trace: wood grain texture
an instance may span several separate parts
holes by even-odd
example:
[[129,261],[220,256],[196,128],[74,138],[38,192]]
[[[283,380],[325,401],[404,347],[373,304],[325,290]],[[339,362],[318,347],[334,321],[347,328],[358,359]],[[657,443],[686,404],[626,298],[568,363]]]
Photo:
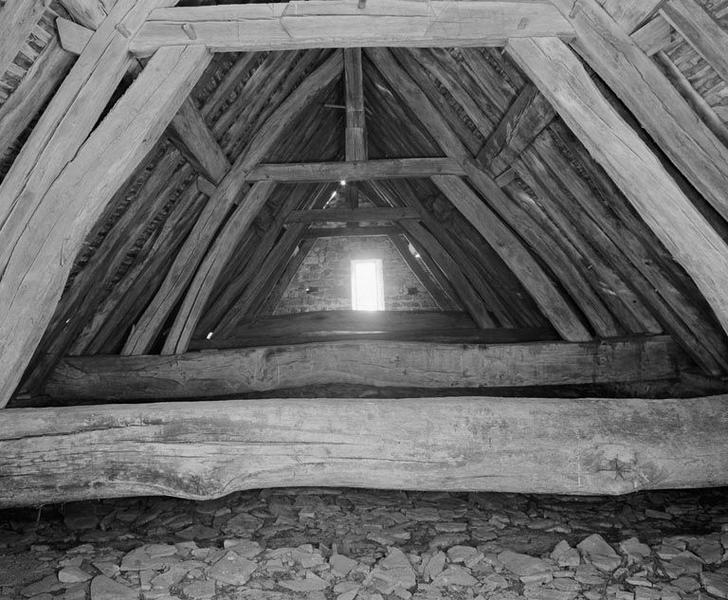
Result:
[[163,345],[162,354],[180,354],[186,352],[191,338],[214,287],[241,239],[245,237],[252,223],[269,197],[275,183],[259,182],[252,186],[223,226],[210,247],[191,282]]
[[365,207],[356,209],[340,208],[299,210],[291,212],[286,221],[292,223],[333,222],[371,222],[413,220],[419,219],[419,212],[415,209],[403,207],[380,208]]
[[[487,206],[480,198],[473,199],[471,194],[464,196],[454,194],[450,199],[459,203],[455,206],[478,230],[510,268],[536,302],[544,314],[565,339],[573,341],[583,341],[591,338],[589,331],[583,326],[579,317],[567,300],[521,242]],[[392,87],[407,103],[426,129],[430,131],[447,155],[459,161],[464,168],[471,182],[484,198],[503,198],[503,192],[473,159],[471,154],[412,77],[400,67],[387,49],[369,48],[366,52]],[[494,233],[498,233],[498,244],[491,238]],[[447,176],[438,176],[443,180],[447,180]]]
[[108,9],[115,4],[116,0],[79,0],[59,0],[62,6],[67,10],[74,20],[83,26],[91,29],[96,30],[108,15]]
[[548,98],[567,124],[612,178],[655,234],[692,277],[714,311],[724,330],[728,331],[728,300],[724,292],[728,287],[728,246],[683,193],[648,147],[602,96],[572,51],[559,40],[551,38],[538,40],[515,40],[507,46],[509,52]]
[[75,57],[71,54],[62,49],[56,37],[52,37],[40,55],[27,72],[16,89],[0,107],[0,155],[21,135],[51,98],[75,62]]
[[5,3],[0,11],[0,75],[4,74],[13,62],[43,14],[45,6],[43,0],[17,0]]
[[[169,121],[206,67],[211,57],[205,49],[177,47],[155,54],[140,75],[37,203],[37,208],[30,217],[27,228],[9,251],[10,255],[0,286],[0,338],[4,341],[0,347],[0,407],[5,406],[37,346],[59,300],[69,271],[85,237],[113,195],[157,141]],[[136,118],[129,122],[128,114],[135,114]]]
[[222,223],[240,194],[244,192],[248,173],[265,155],[278,140],[283,131],[320,91],[326,87],[341,73],[342,59],[340,54],[334,54],[317,69],[288,97],[257,131],[209,200],[197,224],[186,241],[158,292],[136,324],[124,346],[123,354],[143,354],[149,351],[171,311],[182,297]]
[[[569,39],[573,36],[573,28],[549,2],[509,1],[452,1],[370,0],[362,10],[354,3],[344,0],[294,1],[285,3],[194,7],[155,11],[133,42],[134,52],[147,54],[164,45],[204,45],[215,51],[248,51],[338,47],[343,48],[374,46],[501,46],[509,37],[560,36]],[[184,23],[196,36],[192,40],[182,28]]]
[[129,40],[119,30],[135,31],[144,21],[148,12],[158,6],[171,4],[176,0],[152,0],[142,3],[131,0],[119,0],[109,16],[95,33],[51,100],[0,186],[0,271],[6,266],[11,251],[15,246],[49,187],[74,157],[97,123],[122,78],[132,63],[133,58],[128,51]]
[[408,178],[413,177],[427,177],[438,174],[464,174],[463,168],[454,160],[447,158],[395,158],[397,159],[359,160],[336,162],[296,163],[284,164],[260,164],[252,170],[248,178],[249,181],[269,180],[281,182],[297,182],[352,181],[375,179]]
[[623,30],[628,33],[632,32],[652,15],[665,0],[600,0],[600,3],[606,11]]
[[218,397],[240,393],[332,383],[441,388],[555,385],[665,379],[677,377],[679,352],[670,337],[657,336],[583,343],[543,342],[485,345],[384,341],[340,341],[189,353],[172,356],[110,356],[68,357],[61,361],[49,380],[45,392],[52,397],[107,400]]
[[623,494],[645,489],[662,489],[725,485],[728,481],[728,438],[724,435],[726,424],[726,395],[691,399],[560,399],[477,397],[398,399],[281,399],[24,409],[7,410],[0,422],[0,467],[4,484],[0,490],[0,506],[33,505],[94,498],[139,495],[169,495],[199,500],[219,497],[237,490],[287,486],[335,486],[402,489],[587,494]]
[[724,81],[728,81],[728,34],[712,17],[705,9],[694,0],[670,0],[662,5],[660,13],[706,61]]
[[426,253],[434,262],[449,282],[451,287],[479,328],[489,329],[497,326],[484,300],[478,293],[463,271],[461,267],[433,234],[418,222],[414,221],[405,221],[400,224],[402,228],[417,247],[423,247]]
[[227,173],[231,166],[222,149],[205,123],[204,119],[191,98],[188,98],[172,120],[170,127],[171,136],[179,148],[199,173],[215,184],[219,184]]
[[[723,218],[728,218],[728,199],[724,191],[728,188],[728,150],[699,119],[686,101],[654,63],[594,0],[580,0],[578,9],[570,20],[579,34],[573,46],[634,115],[675,165]],[[553,0],[565,15],[571,10],[573,0]]]

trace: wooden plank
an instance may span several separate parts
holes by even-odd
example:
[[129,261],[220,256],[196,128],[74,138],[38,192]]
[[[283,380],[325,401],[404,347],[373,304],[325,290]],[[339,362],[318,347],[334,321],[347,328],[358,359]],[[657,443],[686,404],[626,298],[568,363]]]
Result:
[[483,329],[493,328],[497,326],[490,314],[488,308],[454,259],[433,235],[419,223],[414,221],[401,222],[402,229],[418,244],[422,246],[439,267],[449,281],[468,312],[479,327]]
[[75,62],[75,57],[61,48],[59,43],[54,35],[50,40],[37,59],[26,73],[18,86],[14,91],[0,107],[0,156],[23,133],[40,111],[48,102]]
[[144,21],[148,12],[157,6],[171,4],[176,0],[152,0],[142,3],[132,0],[119,0],[109,16],[95,33],[42,115],[0,186],[0,271],[5,268],[12,250],[38,208],[38,204],[60,173],[73,159],[97,123],[122,78],[134,59],[128,52],[129,39],[120,32],[134,32]]
[[[724,192],[728,187],[728,150],[696,115],[685,100],[655,64],[594,0],[584,0],[579,2],[579,8],[570,19],[579,35],[573,46],[621,100],[675,165],[723,218],[728,219],[728,198]],[[567,15],[573,4],[571,0],[554,0],[554,4]]]
[[66,357],[58,366],[46,386],[46,393],[55,398],[114,400],[218,397],[240,393],[336,383],[427,388],[445,388],[536,386],[657,380],[677,377],[679,351],[668,336],[580,343],[547,342],[483,345],[382,341],[327,342],[193,353],[171,356],[116,356]]
[[724,81],[728,81],[728,34],[712,17],[707,11],[694,0],[669,0],[662,5],[660,13],[685,39],[706,61]]
[[[51,318],[76,255],[86,235],[113,195],[153,146],[211,59],[207,50],[196,48],[170,48],[155,54],[138,78],[130,87],[38,202],[27,229],[12,249],[0,286],[0,339],[5,340],[0,350],[0,407],[4,406],[10,398],[42,335]],[[135,114],[135,119],[129,121],[128,114]]]
[[728,484],[728,440],[724,434],[726,395],[688,399],[589,399],[485,397],[382,399],[277,399],[24,409],[9,410],[0,423],[0,465],[5,481],[0,491],[0,506],[36,505],[104,497],[168,495],[200,500],[217,498],[237,490],[290,486],[335,486],[396,489],[584,494],[624,494],[646,489],[693,488]]
[[171,137],[178,147],[200,174],[215,184],[220,183],[229,170],[231,165],[220,146],[205,123],[204,119],[191,98],[188,98],[172,120],[170,129]]
[[213,242],[194,276],[163,345],[162,354],[180,354],[186,352],[191,338],[216,283],[236,247],[239,240],[245,236],[253,221],[269,197],[275,184],[268,182],[258,182],[250,188]]
[[[458,210],[473,224],[515,274],[546,316],[565,339],[572,341],[584,341],[592,337],[582,324],[577,314],[543,270],[518,239],[482,201],[472,202],[464,200],[459,196],[455,196]],[[408,102],[413,112],[437,140],[447,155],[461,162],[469,178],[484,198],[503,198],[503,193],[472,159],[471,155],[427,97],[409,75],[400,68],[387,50],[369,48],[367,53],[398,94]],[[493,240],[497,234],[498,244]]]
[[477,161],[487,167],[493,175],[498,176],[508,169],[521,153],[551,121],[556,113],[545,98],[534,85],[525,86],[477,155]]
[[16,0],[5,4],[0,11],[0,75],[4,74],[9,68],[29,37],[33,29],[39,21],[45,8],[43,0]]
[[421,177],[427,177],[438,174],[464,174],[463,168],[454,160],[447,158],[400,158],[388,159],[336,162],[277,164],[260,164],[250,172],[249,181],[269,180],[288,183],[292,182],[359,181],[364,180]]
[[287,3],[193,7],[155,11],[134,40],[132,49],[139,54],[147,54],[164,45],[204,45],[213,50],[229,52],[341,47],[346,48],[373,46],[447,47],[468,46],[502,46],[509,37],[557,36],[570,40],[574,32],[566,20],[548,2],[510,1],[455,1],[443,0],[416,2],[405,0],[371,0],[363,10],[348,0],[312,0],[307,2],[295,0]]
[[370,222],[412,220],[420,219],[418,210],[406,207],[374,208],[367,207],[354,209],[343,208],[321,209],[314,209],[293,211],[286,220],[291,223],[332,222]]
[[340,54],[334,54],[308,77],[277,109],[251,139],[245,151],[240,155],[207,204],[196,226],[183,246],[159,291],[135,326],[123,349],[123,354],[143,354],[148,352],[172,310],[185,292],[216,233],[240,194],[244,191],[248,173],[279,139],[286,126],[290,124],[321,90],[328,86],[341,72],[342,63]]
[[524,42],[515,39],[508,47],[509,52],[550,100],[561,116],[616,183],[648,225],[693,279],[713,309],[724,330],[728,331],[728,299],[725,294],[728,284],[728,246],[682,192],[647,146],[606,101],[572,52],[558,40],[552,38]]

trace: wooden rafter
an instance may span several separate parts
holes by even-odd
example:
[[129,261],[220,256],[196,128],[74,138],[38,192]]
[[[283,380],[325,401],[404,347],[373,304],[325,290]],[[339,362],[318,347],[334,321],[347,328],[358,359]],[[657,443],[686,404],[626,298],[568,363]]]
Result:
[[[725,194],[728,184],[728,150],[702,122],[657,66],[640,49],[595,0],[581,0],[578,10],[569,17],[579,35],[573,46],[622,101],[675,165],[723,218],[728,219],[728,199]],[[571,0],[552,0],[567,16],[573,4]]]
[[290,259],[301,241],[304,231],[308,228],[306,224],[297,223],[286,228],[247,285],[241,295],[216,328],[216,332],[222,332],[222,334],[235,328],[238,322],[249,316],[250,311],[254,304],[264,301],[273,284],[275,274],[280,272]]
[[440,174],[464,175],[464,169],[455,161],[448,158],[400,158],[390,159],[352,161],[278,164],[262,164],[253,169],[248,177],[249,181],[267,180],[285,182],[354,181],[377,179],[424,177]]
[[496,325],[486,305],[463,272],[461,268],[433,234],[416,221],[404,221],[399,224],[407,234],[417,245],[422,246],[437,264],[450,282],[456,293],[477,325],[481,328],[486,329],[495,327]]
[[180,252],[164,283],[131,334],[123,349],[123,354],[143,354],[147,352],[159,333],[169,314],[186,290],[216,233],[231,207],[245,187],[248,173],[270,149],[285,129],[306,106],[341,73],[342,63],[340,54],[334,54],[305,80],[264,123],[238,158],[209,201],[196,227]]
[[[366,161],[368,156],[366,126],[361,48],[343,48],[344,60],[346,120],[345,137],[345,160],[350,161]],[[349,185],[345,190],[348,207],[355,209],[358,205],[358,192],[355,186]]]
[[188,290],[163,345],[161,354],[180,354],[186,351],[194,331],[216,283],[236,247],[238,241],[245,236],[253,221],[268,198],[275,184],[268,182],[258,182],[249,188],[247,192],[212,243],[190,283]]
[[[7,403],[42,336],[60,296],[68,273],[87,233],[113,195],[155,143],[212,58],[206,50],[177,47],[156,53],[140,75],[60,174],[55,177],[44,194],[37,200],[35,211],[28,216],[27,227],[12,247],[3,249],[10,254],[0,285],[0,304],[3,308],[0,331],[5,343],[0,351],[0,407]],[[129,122],[127,114],[135,114],[136,118]]]
[[155,0],[138,4],[135,0],[119,0],[109,16],[95,33],[42,115],[0,186],[0,270],[4,269],[10,254],[38,207],[38,203],[53,182],[76,154],[93,129],[119,83],[134,59],[128,52],[129,38],[124,36],[120,31],[135,32],[144,21],[148,12],[157,6],[173,4],[175,0]]
[[[112,283],[120,267],[143,235],[154,217],[162,212],[175,189],[189,179],[192,169],[187,165],[181,164],[180,153],[170,149],[156,164],[124,212],[116,221],[113,228],[106,234],[81,271],[75,275],[72,282],[61,298],[39,346],[42,352],[36,364],[32,365],[32,371],[24,380],[24,389],[36,391],[57,361],[65,354],[75,338],[91,318],[97,306],[112,287]],[[127,185],[118,190],[122,197],[128,193]]]
[[315,240],[311,239],[303,239],[291,258],[282,271],[282,273],[272,288],[268,296],[258,307],[253,309],[254,316],[261,315],[272,314],[278,304],[301,266],[315,244]]
[[303,2],[294,0],[286,3],[195,7],[155,11],[132,43],[134,51],[140,54],[147,54],[164,45],[204,45],[215,51],[244,51],[277,50],[332,47],[399,46],[421,47],[426,46],[452,47],[461,46],[502,46],[508,38],[552,35],[571,39],[573,32],[571,26],[549,3],[522,1],[453,1],[443,0],[412,3],[399,0],[371,0],[364,9],[358,9],[356,3],[345,0],[323,0]]
[[59,0],[62,5],[76,22],[83,26],[94,30],[98,28],[103,21],[108,15],[108,8],[115,4],[116,0],[105,0],[102,2],[99,0]]
[[549,99],[564,120],[601,164],[666,247],[693,278],[716,314],[724,330],[728,331],[728,302],[724,293],[728,286],[728,246],[686,197],[648,147],[605,100],[570,49],[554,38],[509,43],[508,50]]
[[75,62],[74,55],[64,50],[56,38],[52,37],[37,59],[30,68],[21,81],[19,85],[0,107],[0,155],[24,132],[39,112],[48,102]]
[[283,227],[287,217],[294,210],[303,206],[322,205],[330,186],[320,186],[311,194],[310,186],[300,185],[288,193],[281,188],[281,193],[286,193],[286,197],[273,214],[272,218],[266,222],[265,229],[260,236],[256,236],[252,245],[247,241],[241,244],[239,249],[232,257],[231,262],[238,262],[238,268],[220,278],[216,289],[210,297],[209,305],[200,319],[197,329],[198,333],[204,335],[217,329],[221,319],[227,314],[252,280],[260,270],[263,263],[283,231]]
[[476,158],[479,163],[487,167],[494,176],[498,176],[508,169],[520,154],[554,118],[555,112],[543,95],[532,85],[526,85],[513,102],[496,128],[478,153]]
[[[455,196],[454,200],[459,211],[472,222],[484,237],[488,240],[535,300],[544,314],[565,339],[573,341],[583,341],[591,338],[591,334],[581,323],[579,316],[521,242],[483,202]],[[428,130],[432,132],[447,155],[461,162],[470,180],[483,197],[495,199],[496,203],[509,202],[508,198],[500,199],[503,195],[502,191],[472,159],[472,155],[455,135],[447,123],[417,84],[396,63],[388,50],[369,48],[367,53],[398,94],[409,104],[413,112]],[[501,240],[498,244],[493,243],[494,234]]]

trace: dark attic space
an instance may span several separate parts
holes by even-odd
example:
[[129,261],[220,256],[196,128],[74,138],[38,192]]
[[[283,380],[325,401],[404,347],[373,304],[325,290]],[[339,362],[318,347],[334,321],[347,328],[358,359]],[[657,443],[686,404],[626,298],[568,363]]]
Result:
[[0,0],[0,600],[438,600],[702,600],[728,597],[728,0],[295,0],[279,3],[200,0]]

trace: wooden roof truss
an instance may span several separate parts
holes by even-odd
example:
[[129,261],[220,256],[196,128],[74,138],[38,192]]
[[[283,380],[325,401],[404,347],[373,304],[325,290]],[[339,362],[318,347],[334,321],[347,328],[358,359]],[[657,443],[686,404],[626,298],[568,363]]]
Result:
[[[245,4],[152,0],[23,0],[0,7],[0,211],[0,407],[37,404],[44,395],[60,403],[219,397],[317,385],[368,385],[427,389],[605,385],[676,379],[700,372],[701,390],[722,386],[728,370],[728,110],[718,99],[728,97],[728,34],[718,19],[728,11],[696,0],[578,0],[366,0],[319,0]],[[443,312],[382,316],[378,323],[350,314],[270,316],[305,258],[319,237],[386,235]],[[213,482],[205,491],[171,490],[192,497],[208,497],[248,483]],[[711,86],[681,61],[686,52],[712,74]],[[680,486],[694,481],[681,472],[643,484]],[[344,179],[343,203],[329,204]],[[88,497],[81,481],[71,496]],[[574,485],[562,482],[552,491],[573,491]],[[589,490],[606,487],[597,474]],[[439,485],[459,487],[442,474]],[[119,493],[111,484],[98,493]]]

